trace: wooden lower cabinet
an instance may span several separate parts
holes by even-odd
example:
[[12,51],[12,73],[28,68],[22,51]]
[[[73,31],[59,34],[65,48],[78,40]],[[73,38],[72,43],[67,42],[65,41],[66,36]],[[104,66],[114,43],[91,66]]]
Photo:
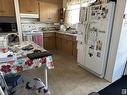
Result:
[[64,34],[56,33],[56,50],[62,51],[61,52],[69,55],[74,56],[75,60],[77,57],[77,45],[76,36],[73,36]]
[[44,49],[49,50],[55,50],[56,47],[55,42],[56,44],[55,39],[55,32],[50,33],[48,32],[49,33],[44,33],[43,38],[43,40],[44,44],[43,42],[44,48]]
[[73,42],[70,40],[64,39],[63,37],[62,42],[62,51],[67,54],[70,55],[74,54],[72,53],[73,51]]
[[56,38],[56,50],[62,50],[62,39],[57,37]]
[[48,33],[44,33],[44,48],[47,50],[56,50],[61,51],[61,52],[66,54],[69,55],[74,56],[75,60],[77,57],[77,45],[76,36],[66,35],[68,34],[62,34],[55,32],[46,32]]
[[77,58],[77,41],[75,41],[77,40],[73,41],[73,49],[72,53],[74,54],[72,54],[76,60]]

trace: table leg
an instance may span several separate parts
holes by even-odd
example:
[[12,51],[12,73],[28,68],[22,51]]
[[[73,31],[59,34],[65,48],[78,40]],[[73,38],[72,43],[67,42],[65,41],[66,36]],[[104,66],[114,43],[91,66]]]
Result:
[[48,89],[48,70],[46,65],[45,70],[45,84]]

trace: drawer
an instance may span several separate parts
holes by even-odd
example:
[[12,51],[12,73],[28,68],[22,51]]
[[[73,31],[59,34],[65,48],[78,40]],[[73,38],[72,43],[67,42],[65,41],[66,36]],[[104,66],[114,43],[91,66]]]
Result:
[[69,40],[76,41],[76,36],[73,36],[65,34],[56,33],[56,37],[59,38]]
[[48,33],[43,33],[43,37],[55,37],[55,32],[46,32]]

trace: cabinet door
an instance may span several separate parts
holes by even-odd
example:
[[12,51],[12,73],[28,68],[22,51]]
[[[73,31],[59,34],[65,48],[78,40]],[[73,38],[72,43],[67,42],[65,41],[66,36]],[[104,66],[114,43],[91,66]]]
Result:
[[[40,5],[39,3],[40,7],[40,21],[44,22],[48,22],[46,21],[51,22],[58,22],[59,14],[58,13],[59,7],[58,3],[48,2],[44,1],[40,1]],[[54,0],[52,0],[52,1],[53,1]]]
[[14,16],[15,14],[14,1],[12,0],[0,0],[0,16]]
[[73,51],[72,45],[72,41],[71,40],[63,39],[62,40],[62,51],[67,54],[70,55],[72,55],[72,49]]
[[55,50],[55,37],[44,37],[44,49],[49,50]]
[[58,4],[54,4],[50,3],[49,16],[51,22],[58,22],[59,15],[58,10],[59,12]]
[[44,41],[43,40],[44,48],[47,50],[55,50],[56,45],[55,40],[55,33],[51,33],[53,32],[49,33],[51,32],[47,33],[44,33],[43,37]]
[[3,1],[5,0],[0,0],[0,16],[2,16],[3,12],[3,5],[4,7],[3,3],[4,5]]
[[43,40],[44,49],[48,49],[49,44],[47,43],[49,43],[49,39],[46,37],[44,37]]
[[19,0],[20,12],[20,13],[24,13],[37,14],[38,12],[39,7],[38,6],[38,1],[36,0]]
[[40,21],[44,22],[49,21],[50,17],[49,19],[49,13],[50,7],[49,9],[50,4],[46,2],[39,2],[40,10]]
[[77,60],[77,41],[73,41],[73,55],[76,60]]
[[56,49],[58,50],[62,50],[62,39],[60,38],[56,38]]

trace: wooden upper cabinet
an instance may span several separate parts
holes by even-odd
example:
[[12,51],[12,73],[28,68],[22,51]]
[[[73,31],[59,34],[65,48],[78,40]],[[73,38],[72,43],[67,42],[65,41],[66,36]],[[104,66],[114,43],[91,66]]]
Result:
[[15,16],[15,11],[14,4],[14,0],[0,0],[0,16]]
[[59,13],[60,7],[61,5],[59,0],[42,0],[39,2],[40,10],[40,21],[45,22],[59,22]]
[[38,14],[39,9],[38,2],[37,0],[19,0],[20,13],[34,14]]
[[49,20],[50,19],[49,14],[50,7],[49,9],[50,3],[44,2],[39,2],[40,10],[40,21],[45,22]]

